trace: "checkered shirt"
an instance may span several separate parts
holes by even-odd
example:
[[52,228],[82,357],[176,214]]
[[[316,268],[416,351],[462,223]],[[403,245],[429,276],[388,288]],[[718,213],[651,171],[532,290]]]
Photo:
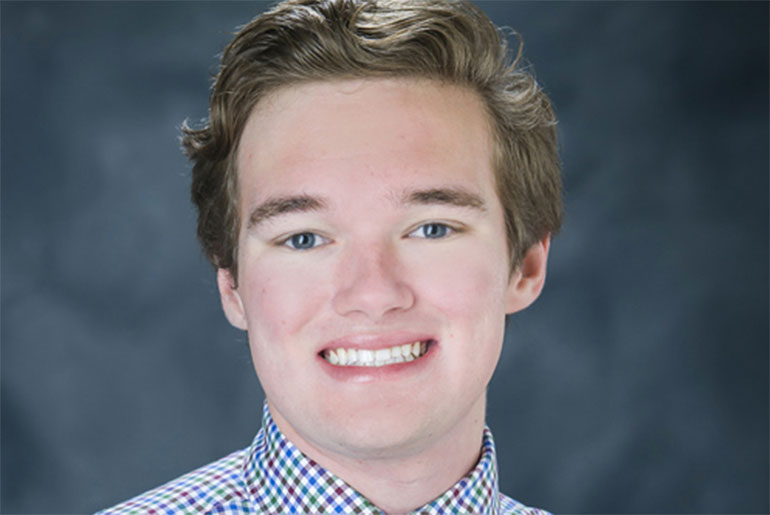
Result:
[[[256,514],[329,513],[378,515],[384,513],[349,485],[300,452],[280,431],[274,422],[265,403],[262,427],[249,447],[236,452],[146,493],[97,514],[111,515],[128,514],[166,515],[190,513]],[[527,507],[499,492],[495,449],[491,431],[485,426],[480,460],[474,469],[438,498],[412,512],[422,514],[492,514],[547,515],[545,511]]]

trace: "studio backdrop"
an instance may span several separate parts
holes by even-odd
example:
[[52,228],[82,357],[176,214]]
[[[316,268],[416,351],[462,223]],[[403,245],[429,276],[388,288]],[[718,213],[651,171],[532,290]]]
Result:
[[[566,224],[554,241],[544,295],[530,308],[510,318],[502,358],[489,390],[488,422],[497,438],[503,491],[526,503],[561,513],[768,513],[768,2],[479,2],[496,24],[512,27],[522,36],[530,69],[554,101],[559,123],[565,186]],[[217,56],[237,28],[267,7],[261,2],[18,2],[1,2],[2,325],[1,512],[6,513],[82,513],[109,506],[249,444],[259,424],[263,396],[252,368],[245,335],[229,327],[221,311],[213,271],[195,241],[195,213],[189,201],[190,169],[179,148],[179,124],[204,118]]]

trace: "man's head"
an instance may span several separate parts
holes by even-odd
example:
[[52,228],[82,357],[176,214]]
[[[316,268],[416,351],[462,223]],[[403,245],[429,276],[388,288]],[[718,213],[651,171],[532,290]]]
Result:
[[207,256],[217,268],[229,269],[237,282],[238,271],[237,252],[239,231],[244,221],[238,215],[239,183],[235,159],[244,127],[254,107],[272,91],[294,84],[350,78],[405,77],[426,78],[465,87],[477,93],[482,100],[494,137],[493,165],[497,192],[504,210],[511,269],[516,269],[528,247],[558,230],[561,222],[561,186],[554,117],[548,99],[530,75],[517,68],[518,54],[512,63],[504,39],[483,12],[468,2],[435,0],[304,0],[284,2],[244,26],[225,50],[220,71],[211,93],[209,123],[201,129],[184,128],[183,146],[194,163],[192,197],[199,211],[198,235]]
[[507,67],[497,30],[478,9],[462,1],[334,1],[284,3],[244,27],[224,52],[222,69],[212,92],[210,125],[198,131],[186,129],[185,145],[194,162],[193,196],[199,209],[199,235],[216,268],[224,310],[233,325],[247,331],[252,358],[277,424],[299,448],[326,466],[330,455],[359,459],[406,456],[447,449],[461,441],[477,444],[484,415],[485,390],[500,355],[506,314],[521,310],[537,298],[543,285],[550,234],[558,228],[561,208],[554,122],[549,103],[530,76]]

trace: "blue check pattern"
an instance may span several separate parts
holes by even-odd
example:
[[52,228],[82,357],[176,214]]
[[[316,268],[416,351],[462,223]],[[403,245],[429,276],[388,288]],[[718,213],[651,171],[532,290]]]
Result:
[[[236,452],[157,488],[97,514],[121,515],[127,514],[170,515],[198,513],[213,514],[290,514],[329,513],[379,515],[384,513],[349,485],[300,452],[280,431],[274,422],[265,402],[262,426],[250,447]],[[451,514],[492,514],[549,515],[544,511],[527,507],[499,492],[495,448],[489,427],[484,429],[481,457],[476,467],[441,496],[412,512],[426,515]]]

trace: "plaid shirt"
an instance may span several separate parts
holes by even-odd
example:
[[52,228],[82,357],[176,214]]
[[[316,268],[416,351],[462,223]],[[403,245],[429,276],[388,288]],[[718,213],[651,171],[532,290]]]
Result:
[[[262,427],[250,447],[236,452],[157,488],[98,514],[135,514],[166,515],[186,513],[209,513],[242,514],[265,513],[277,514],[294,513],[383,514],[376,506],[346,483],[301,453],[280,431],[274,422],[265,403]],[[547,515],[544,511],[526,507],[499,492],[495,448],[490,430],[485,426],[480,460],[474,469],[438,498],[412,512],[422,514],[490,514]]]

